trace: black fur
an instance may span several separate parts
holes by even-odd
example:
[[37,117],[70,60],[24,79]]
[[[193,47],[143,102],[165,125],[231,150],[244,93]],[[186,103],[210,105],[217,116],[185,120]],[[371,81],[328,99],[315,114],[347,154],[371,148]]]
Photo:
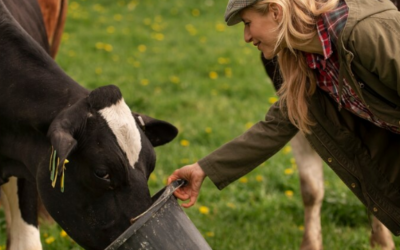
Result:
[[[171,124],[145,116],[146,124],[140,129],[142,148],[134,169],[130,167],[126,156],[120,147],[107,123],[97,111],[102,108],[108,107],[122,99],[122,94],[116,86],[102,87],[91,92],[78,84],[67,75],[63,71],[48,54],[48,45],[43,23],[40,18],[40,10],[36,0],[0,0],[0,174],[0,184],[4,183],[12,176],[18,177],[18,192],[22,216],[27,223],[37,226],[36,208],[39,195],[48,212],[75,241],[86,249],[104,249],[130,225],[130,219],[141,213],[151,205],[151,199],[146,180],[155,166],[155,153],[153,147],[167,143],[176,136],[177,130]],[[60,158],[59,173],[65,158],[71,162],[66,165],[65,176],[65,192],[60,192],[60,175],[55,188],[51,187],[49,164],[52,145]],[[109,173],[110,179],[103,179],[97,173]]]

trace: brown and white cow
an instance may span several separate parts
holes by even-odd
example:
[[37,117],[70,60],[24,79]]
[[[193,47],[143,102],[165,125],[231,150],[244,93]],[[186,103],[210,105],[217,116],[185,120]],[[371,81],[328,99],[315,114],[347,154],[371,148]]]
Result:
[[80,245],[86,249],[104,249],[130,225],[130,220],[147,209],[152,203],[146,180],[155,167],[155,152],[153,147],[162,145],[172,140],[177,134],[177,129],[169,123],[131,112],[126,104],[118,87],[112,85],[101,87],[91,91],[81,86],[68,76],[55,62],[50,55],[50,47],[40,8],[36,0],[0,0],[0,175],[1,195],[8,226],[7,248],[13,250],[36,250],[42,248],[38,231],[37,204],[39,197],[54,220]]

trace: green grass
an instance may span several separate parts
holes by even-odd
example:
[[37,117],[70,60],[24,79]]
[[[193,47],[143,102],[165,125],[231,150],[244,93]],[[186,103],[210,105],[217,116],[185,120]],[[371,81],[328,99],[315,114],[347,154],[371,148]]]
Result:
[[[171,122],[179,128],[180,133],[174,141],[156,150],[158,157],[157,166],[149,182],[152,194],[164,187],[166,178],[177,168],[196,161],[221,145],[244,132],[249,126],[262,119],[271,104],[269,99],[275,96],[272,86],[261,65],[258,51],[243,41],[242,26],[226,27],[223,17],[227,1],[213,0],[194,1],[190,0],[120,0],[116,1],[102,0],[94,1],[76,0],[70,2],[65,32],[57,60],[60,66],[76,81],[90,89],[109,84],[115,84],[120,88],[128,105],[134,110]],[[302,238],[303,212],[297,170],[292,166],[290,148],[287,148],[239,181],[220,191],[207,179],[204,183],[198,202],[194,207],[185,211],[214,250],[229,250],[298,249]],[[326,195],[323,203],[322,220],[325,249],[369,249],[368,235],[370,230],[365,209],[331,170],[325,168]],[[44,249],[81,249],[67,237],[60,236],[61,229],[56,225],[42,224],[41,231]],[[0,220],[2,245],[5,241],[5,229],[4,220]],[[200,212],[200,207],[207,207],[210,213],[204,214]],[[285,169],[293,169],[293,174],[285,174]],[[48,244],[49,237],[54,237],[54,241]],[[292,190],[293,196],[285,195]],[[182,146],[182,141],[189,145]]]

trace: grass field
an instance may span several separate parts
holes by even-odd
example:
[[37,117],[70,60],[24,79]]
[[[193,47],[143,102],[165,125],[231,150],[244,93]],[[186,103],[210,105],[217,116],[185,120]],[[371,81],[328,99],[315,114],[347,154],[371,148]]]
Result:
[[[223,18],[227,1],[215,0],[114,0],[70,0],[68,18],[57,62],[76,81],[90,89],[113,83],[120,88],[128,105],[135,111],[171,122],[179,128],[179,135],[173,142],[157,149],[158,160],[156,168],[149,181],[152,194],[164,187],[167,177],[177,168],[196,161],[229,140],[239,135],[252,125],[263,118],[269,107],[276,99],[272,86],[261,65],[258,51],[251,45],[245,43],[242,34],[243,24],[227,28]],[[290,146],[286,146],[283,150],[249,174],[220,192],[208,179],[204,183],[197,205],[185,211],[214,250],[230,250],[299,249],[303,230],[303,212],[296,166],[293,162]],[[369,228],[366,210],[330,169],[324,168],[326,193],[323,205],[322,217],[324,248],[330,250],[350,250],[369,249]],[[42,224],[41,229],[44,249],[81,249],[56,225]],[[2,233],[1,239],[4,246],[4,220],[0,219]]]

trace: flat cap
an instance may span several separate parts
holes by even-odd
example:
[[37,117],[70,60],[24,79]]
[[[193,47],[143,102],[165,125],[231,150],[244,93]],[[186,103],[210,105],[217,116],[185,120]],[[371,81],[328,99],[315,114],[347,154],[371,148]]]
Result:
[[257,2],[259,0],[229,0],[225,14],[225,22],[226,20],[228,26],[231,26],[236,24],[242,21],[240,15],[240,11],[249,6]]

